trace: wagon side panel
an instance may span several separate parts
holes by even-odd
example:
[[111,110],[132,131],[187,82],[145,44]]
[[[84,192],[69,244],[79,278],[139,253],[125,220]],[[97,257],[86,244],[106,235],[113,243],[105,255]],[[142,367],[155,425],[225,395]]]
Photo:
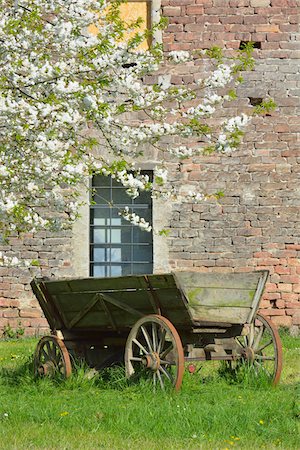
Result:
[[193,319],[195,322],[208,321],[217,323],[220,322],[227,322],[233,324],[239,324],[250,323],[258,309],[259,303],[267,277],[268,271],[257,271],[259,272],[247,273],[217,274],[213,273],[179,272],[175,274],[177,280],[185,296],[188,300],[189,309]]

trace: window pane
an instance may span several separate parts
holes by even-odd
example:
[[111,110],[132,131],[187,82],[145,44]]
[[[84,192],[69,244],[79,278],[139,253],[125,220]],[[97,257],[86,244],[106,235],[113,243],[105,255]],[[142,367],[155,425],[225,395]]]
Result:
[[134,199],[134,204],[149,204],[149,198],[151,194],[149,191],[142,191],[139,196]]
[[103,262],[107,260],[107,258],[105,254],[106,253],[106,249],[102,248],[94,248],[92,254],[93,254],[93,258],[92,258],[94,262]]
[[133,243],[152,243],[152,232],[148,232],[141,229],[137,227],[134,227],[133,232]]
[[[93,185],[97,190],[97,194],[94,198],[95,204],[91,206],[90,218],[91,224],[91,275],[96,276],[103,277],[127,275],[137,273],[141,274],[152,272],[153,247],[152,246],[152,233],[146,232],[131,223],[120,216],[119,212],[127,205],[130,213],[134,213],[151,223],[152,219],[152,200],[149,192],[142,192],[141,196],[133,200],[125,193],[126,189],[114,180],[107,177],[98,176],[93,178]],[[113,199],[113,206],[104,201]]]
[[121,265],[119,266],[111,266],[110,271],[110,276],[121,276],[123,274],[122,271],[122,267]]
[[114,226],[120,226],[122,224],[122,220],[121,217],[117,217],[119,218],[112,218],[111,221],[111,225]]
[[153,270],[153,265],[151,264],[133,264],[133,273],[136,274],[151,274]]
[[152,246],[148,245],[140,245],[136,246],[137,245],[133,246],[133,261],[137,262],[138,261],[149,263],[147,262],[152,261]]
[[151,210],[148,208],[140,207],[136,207],[129,210],[135,212],[135,214],[139,215],[140,217],[145,219],[146,221],[150,222],[151,220]]
[[109,188],[97,188],[93,194],[93,201],[97,203],[97,204],[101,204],[108,205],[109,207],[109,202],[111,202],[111,189]]
[[98,277],[105,277],[106,275],[106,270],[105,266],[100,266],[94,265],[93,268],[93,276]]
[[126,193],[126,189],[123,187],[117,187],[119,188],[114,188],[112,192],[112,199],[114,204],[121,205],[130,205],[132,202],[132,198]]
[[120,248],[111,248],[110,251],[110,259],[108,259],[112,262],[121,262],[122,260],[122,249]]
[[129,263],[130,264],[122,264],[122,274],[123,276],[128,275],[129,275],[133,274],[132,267],[133,266]]
[[111,232],[111,243],[117,243],[117,244],[122,242],[121,239],[121,229],[113,229],[112,227]]
[[90,216],[91,224],[98,225],[106,226],[110,226],[110,208],[91,208]]
[[109,229],[101,228],[94,228],[93,230],[92,237],[92,242],[96,244],[105,243],[111,242],[110,241],[110,231]]
[[100,175],[97,175],[93,177],[93,186],[96,187],[107,187],[111,186],[111,179],[108,175],[108,177]]

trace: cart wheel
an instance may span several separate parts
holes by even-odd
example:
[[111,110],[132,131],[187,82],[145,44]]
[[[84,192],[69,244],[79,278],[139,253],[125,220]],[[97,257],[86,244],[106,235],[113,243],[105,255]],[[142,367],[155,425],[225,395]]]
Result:
[[36,350],[34,356],[34,371],[36,376],[42,376],[53,377],[58,374],[67,379],[71,374],[72,371],[70,357],[67,349],[63,341],[55,336],[45,336],[40,339],[37,345]]
[[162,316],[156,315],[149,315],[137,321],[131,330],[126,343],[125,352],[125,363],[126,375],[128,378],[133,376],[141,379],[145,377],[150,380],[154,387],[158,386],[163,390],[169,386],[173,386],[177,391],[180,389],[184,372],[184,354],[181,340],[177,331],[170,321]]
[[270,381],[275,385],[279,382],[282,368],[282,346],[278,331],[270,320],[259,314],[257,314],[254,321],[251,325],[249,334],[246,336],[237,338],[236,340],[238,345],[239,345],[242,358],[251,364],[256,374],[265,374]]

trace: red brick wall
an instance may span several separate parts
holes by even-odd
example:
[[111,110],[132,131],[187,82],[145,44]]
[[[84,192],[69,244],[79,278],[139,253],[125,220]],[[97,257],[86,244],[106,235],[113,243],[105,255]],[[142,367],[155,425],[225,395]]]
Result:
[[4,245],[0,246],[0,251],[5,251],[9,256],[12,251],[17,255],[19,259],[38,260],[40,266],[29,269],[16,267],[0,267],[0,339],[6,327],[10,327],[15,333],[17,329],[24,330],[26,336],[33,336],[37,334],[44,334],[48,329],[48,324],[44,317],[37,301],[34,297],[31,291],[30,282],[34,276],[43,277],[53,277],[68,276],[72,274],[71,261],[72,248],[71,247],[70,232],[63,232],[58,234],[43,232],[36,235],[25,235],[22,240],[16,237],[10,240],[10,245]]
[[[162,0],[162,12],[169,17],[169,25],[163,36],[165,50],[189,50],[205,48],[218,45],[229,50],[238,48],[241,41],[261,42],[261,49],[253,51],[257,62],[256,70],[248,74],[244,84],[239,90],[239,106],[247,106],[249,97],[262,97],[268,95],[274,98],[279,109],[268,117],[255,119],[249,127],[242,148],[230,157],[216,156],[206,157],[184,167],[181,174],[186,182],[194,187],[208,192],[225,191],[221,206],[209,202],[197,205],[185,205],[174,209],[169,240],[171,267],[176,270],[188,269],[202,271],[249,271],[259,269],[269,269],[270,277],[261,307],[263,311],[272,318],[277,325],[289,326],[295,332],[299,329],[300,321],[300,148],[299,141],[300,119],[300,68],[299,0]],[[72,276],[71,257],[72,248],[69,234],[49,235],[42,233],[38,236],[25,236],[24,240],[13,239],[13,250],[25,258],[39,259],[41,266],[31,273],[17,268],[0,268],[0,330],[9,324],[14,329],[23,326],[27,335],[44,332],[47,324],[30,291],[29,282],[33,275],[50,276]],[[178,67],[178,72],[173,78],[174,83],[192,83],[197,72],[197,66]],[[234,115],[240,108],[230,105],[224,114]],[[12,246],[0,248],[9,252]]]
[[[186,182],[209,192],[224,190],[225,194],[221,207],[212,203],[203,205],[187,205],[174,211],[172,222],[172,235],[170,239],[170,258],[172,267],[176,270],[189,269],[203,271],[247,271],[268,268],[270,276],[261,306],[263,312],[270,316],[276,324],[291,327],[295,333],[299,329],[300,319],[300,146],[299,138],[300,122],[300,35],[299,31],[300,1],[292,0],[163,0],[163,13],[169,17],[169,25],[164,36],[165,50],[192,50],[216,45],[229,50],[238,48],[241,41],[260,42],[261,49],[253,51],[257,62],[255,71],[247,75],[244,83],[239,90],[239,107],[243,108],[249,101],[249,97],[273,97],[279,109],[268,117],[255,119],[249,127],[242,148],[231,157],[216,156],[203,158],[183,169]],[[187,68],[176,77],[176,82],[190,82],[191,68]],[[231,106],[227,114],[235,114],[235,109]]]

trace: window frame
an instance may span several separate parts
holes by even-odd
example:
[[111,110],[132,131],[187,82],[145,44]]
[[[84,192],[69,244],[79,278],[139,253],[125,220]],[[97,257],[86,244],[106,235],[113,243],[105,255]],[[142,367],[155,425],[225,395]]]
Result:
[[[90,277],[99,276],[103,277],[130,275],[148,273],[153,273],[153,237],[152,232],[145,231],[118,216],[118,210],[123,210],[125,206],[128,206],[130,212],[134,212],[142,216],[147,213],[147,219],[152,225],[153,208],[153,204],[151,196],[151,192],[142,192],[140,196],[135,200],[130,198],[126,193],[126,188],[109,177],[96,175],[91,179],[92,187],[92,191],[96,196],[98,190],[106,190],[102,193],[107,199],[100,199],[97,203],[97,196],[90,206],[90,220],[89,226],[90,232],[89,247],[90,251],[89,264],[89,273]],[[139,257],[139,251],[144,250],[146,257],[145,259]],[[102,261],[94,257],[97,251],[101,255]],[[152,178],[152,172],[148,171],[141,171],[148,174]],[[118,250],[120,256],[113,260],[113,255],[118,254]],[[144,196],[145,202],[141,201]],[[143,210],[144,214],[138,213]],[[99,269],[103,267],[103,272]]]

